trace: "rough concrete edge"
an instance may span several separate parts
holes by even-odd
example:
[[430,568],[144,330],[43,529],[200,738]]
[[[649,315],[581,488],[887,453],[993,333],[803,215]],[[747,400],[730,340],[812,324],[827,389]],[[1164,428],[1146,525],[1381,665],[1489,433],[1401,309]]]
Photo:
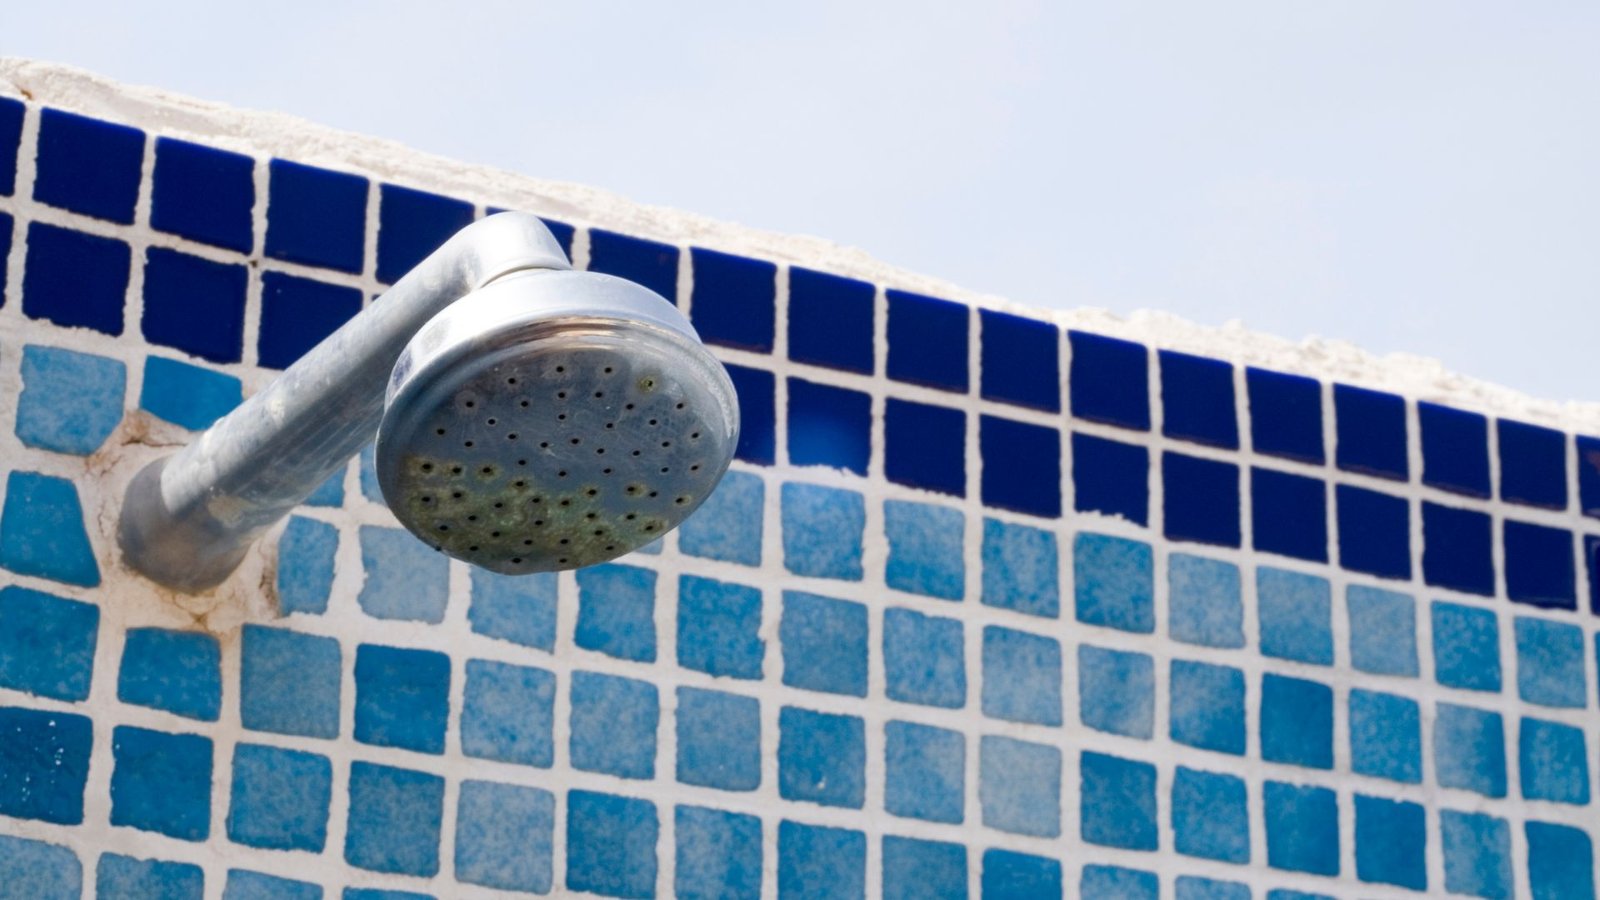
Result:
[[544,180],[419,152],[396,142],[340,131],[282,113],[241,110],[148,87],[121,84],[74,67],[18,58],[0,58],[0,94],[136,125],[156,135],[184,137],[259,156],[271,155],[353,172],[503,207],[522,209],[583,226],[603,227],[679,245],[694,245],[824,270],[892,287],[949,298],[981,308],[1011,312],[1156,346],[1401,393],[1407,396],[1542,423],[1574,431],[1600,432],[1600,403],[1547,400],[1447,370],[1439,361],[1408,354],[1373,355],[1347,342],[1312,337],[1297,342],[1253,331],[1234,322],[1219,328],[1198,325],[1166,313],[1140,310],[1125,318],[1099,308],[1043,311],[878,262],[863,251],[811,236],[778,234],[671,209],[640,204],[606,191],[577,184]]

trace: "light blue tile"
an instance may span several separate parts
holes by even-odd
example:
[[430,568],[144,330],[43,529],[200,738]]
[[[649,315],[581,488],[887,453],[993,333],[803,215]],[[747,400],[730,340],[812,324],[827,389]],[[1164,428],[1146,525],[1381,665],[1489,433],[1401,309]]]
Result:
[[310,883],[282,878],[242,869],[229,869],[223,893],[223,900],[322,900],[324,895],[322,887]]
[[1151,633],[1154,629],[1152,552],[1149,544],[1094,533],[1079,533],[1074,542],[1074,569],[1076,617],[1080,622],[1138,633]]
[[1176,770],[1172,786],[1172,818],[1175,850],[1180,854],[1238,864],[1248,863],[1250,858],[1250,835],[1247,788],[1244,780],[1231,775],[1201,771],[1179,766]]
[[150,628],[137,628],[127,630],[118,681],[118,699],[123,702],[160,709],[202,721],[216,721],[219,717],[222,695],[220,646],[216,638],[209,634]]
[[887,695],[893,700],[947,708],[962,708],[966,703],[966,686],[963,629],[960,620],[926,615],[909,609],[891,608],[884,611],[883,622],[883,648]]
[[1060,834],[1060,798],[1062,771],[1061,752],[1055,747],[992,735],[983,735],[980,745],[980,798],[983,825],[1010,833],[1053,838]]
[[1172,660],[1170,674],[1170,736],[1177,742],[1202,749],[1242,756],[1246,749],[1245,688],[1243,673],[1235,668],[1187,660]]
[[1414,677],[1419,674],[1416,646],[1415,603],[1410,595],[1353,584],[1346,593],[1350,631],[1351,662],[1356,669],[1375,674]]
[[439,873],[439,848],[445,781],[437,775],[357,761],[351,764],[349,783],[349,807],[344,854],[345,861],[354,866],[378,872],[428,877]]
[[795,591],[785,591],[779,630],[783,659],[783,684],[804,689],[862,697],[867,693],[868,644],[868,618],[866,605]]
[[460,722],[462,751],[466,756],[524,765],[548,768],[553,762],[554,703],[556,688],[556,676],[542,669],[486,660],[469,660],[466,665],[466,682]]
[[81,863],[72,850],[58,845],[6,835],[0,835],[0,886],[0,892],[22,900],[77,900],[81,897],[83,876]]
[[361,526],[359,533],[365,579],[357,600],[364,611],[375,618],[412,621],[436,624],[442,621],[448,600],[448,558],[424,544],[407,530],[374,526]]
[[1322,665],[1331,665],[1333,661],[1333,643],[1331,625],[1331,591],[1326,579],[1295,572],[1263,567],[1257,570],[1257,587],[1261,653],[1266,656]]
[[1155,873],[1105,865],[1086,865],[1081,874],[1078,897],[1082,900],[1159,900],[1159,880]]
[[1433,737],[1436,777],[1441,786],[1469,790],[1494,798],[1506,797],[1506,755],[1504,725],[1500,713],[1439,702],[1436,709]]
[[575,768],[633,779],[651,779],[655,777],[656,740],[660,711],[656,687],[650,682],[578,670],[572,674],[571,688],[570,751],[572,764]]
[[779,824],[778,845],[778,895],[781,900],[860,900],[866,896],[866,854],[865,835],[859,831],[802,824],[785,820]]
[[566,888],[575,891],[586,891],[613,897],[630,898],[654,897],[657,868],[656,852],[660,826],[655,806],[648,801],[596,792],[573,790],[568,792],[566,826],[567,847]]
[[16,586],[0,587],[0,686],[58,700],[81,701],[88,698],[93,675],[94,656],[98,642],[99,608],[94,605]]
[[317,614],[326,612],[334,575],[334,564],[338,543],[338,531],[333,525],[299,516],[291,516],[279,541],[278,550],[277,588],[281,612],[287,615],[299,612]]
[[96,897],[101,898],[123,900],[202,900],[204,892],[204,873],[199,867],[190,864],[149,859],[140,859],[107,852],[101,856],[96,868]]
[[99,449],[122,420],[127,368],[119,361],[65,349],[30,344],[24,347],[21,368],[23,388],[16,402],[16,435],[26,446],[68,454],[89,455]]
[[965,900],[967,896],[967,852],[965,846],[949,842],[921,840],[886,834],[882,840],[883,900]]
[[242,402],[242,384],[236,377],[167,358],[151,356],[146,358],[140,395],[140,406],[151,414],[190,430],[196,431],[206,428]]
[[473,566],[471,570],[471,600],[468,617],[472,630],[479,634],[546,651],[553,650],[557,620],[557,603],[558,581],[555,572],[516,576],[501,575]]
[[801,483],[784,483],[781,493],[781,511],[785,568],[796,575],[856,581],[862,580],[862,543],[865,526],[865,505],[863,496],[857,492]]
[[344,481],[346,473],[345,467],[341,467],[333,473],[306,498],[303,505],[316,507],[335,508],[342,507],[344,503]]
[[1149,655],[1100,648],[1085,644],[1078,647],[1078,674],[1080,719],[1082,723],[1097,730],[1143,739],[1151,738],[1153,730],[1155,695],[1153,664]]
[[552,856],[555,801],[551,793],[536,788],[465,779],[460,786],[456,820],[454,866],[455,876],[460,882],[503,890],[548,893],[552,885]]
[[680,900],[755,900],[760,897],[763,871],[762,822],[754,816],[692,806],[677,806],[675,813],[676,858],[674,892]]
[[1057,539],[1054,533],[1033,527],[986,518],[984,522],[982,553],[982,602],[987,605],[1050,618],[1059,617],[1059,569]]
[[330,739],[338,735],[341,685],[341,651],[336,639],[249,624],[243,626],[240,686],[240,707],[243,726],[248,729]]
[[752,566],[760,565],[764,522],[764,481],[755,474],[730,470],[706,501],[678,528],[678,543],[680,551],[688,555]]
[[354,676],[356,691],[354,734],[357,741],[375,746],[392,747],[437,755],[443,753],[449,706],[451,670],[450,657],[436,651],[366,644],[357,647]]
[[677,612],[677,659],[680,666],[713,675],[752,680],[762,678],[765,642],[760,636],[762,593],[758,588],[684,574],[680,579]]
[[1519,765],[1522,795],[1525,799],[1549,801],[1577,805],[1588,805],[1590,797],[1588,753],[1584,731],[1576,727],[1523,716],[1519,733]]
[[1187,643],[1224,648],[1239,648],[1244,646],[1241,579],[1238,567],[1230,563],[1175,552],[1169,558],[1168,569],[1170,634],[1173,639]]
[[1500,691],[1502,682],[1497,618],[1492,611],[1470,606],[1434,601],[1431,608],[1436,680],[1442,685],[1464,689],[1494,692]]
[[100,572],[85,529],[83,512],[76,488],[69,480],[32,472],[14,471],[8,475],[5,503],[0,513],[0,565],[14,572],[85,587],[100,585]]
[[782,798],[831,806],[860,809],[864,803],[865,783],[865,735],[863,719],[855,716],[838,715],[785,706],[780,712],[778,754],[779,790]]
[[761,777],[760,703],[754,698],[692,687],[678,687],[677,692],[676,727],[677,756],[676,777],[682,783],[733,791],[752,791],[759,786]]
[[960,732],[916,723],[891,721],[885,724],[885,809],[893,815],[959,825],[964,819],[965,738]]
[[1510,834],[1510,829],[1506,820],[1479,813],[1460,812],[1446,809],[1440,811],[1440,827],[1445,869],[1445,889],[1451,893],[1496,900],[1507,900],[1514,896]]
[[228,838],[235,843],[272,850],[302,850],[319,853],[324,849],[332,790],[332,765],[326,756],[257,744],[238,744],[234,751],[231,791],[227,823]]
[[1159,849],[1155,768],[1152,764],[1084,750],[1080,756],[1080,820],[1083,839],[1089,843],[1131,850],[1152,851]]
[[575,575],[579,591],[579,609],[574,641],[578,647],[603,653],[621,659],[639,662],[652,662],[656,659],[655,606],[656,571],[612,563],[578,570]]
[[1587,679],[1584,660],[1584,635],[1581,627],[1537,618],[1518,616],[1515,621],[1515,635],[1517,650],[1517,678],[1520,697],[1527,702],[1551,707],[1582,708],[1587,705]]
[[1251,900],[1252,894],[1248,885],[1236,882],[1224,881],[1185,875],[1177,878],[1175,882],[1175,900]]
[[1355,772],[1409,784],[1419,784],[1422,778],[1420,710],[1416,701],[1391,694],[1352,688],[1349,698],[1349,724],[1352,766]]
[[982,708],[985,716],[1012,721],[1054,726],[1062,724],[1062,665],[1060,645],[1054,639],[993,625],[984,627]]
[[965,517],[961,511],[941,506],[888,499],[884,504],[885,530],[889,548],[885,573],[886,583],[890,588],[947,600],[960,600],[965,594],[965,574],[963,540]]

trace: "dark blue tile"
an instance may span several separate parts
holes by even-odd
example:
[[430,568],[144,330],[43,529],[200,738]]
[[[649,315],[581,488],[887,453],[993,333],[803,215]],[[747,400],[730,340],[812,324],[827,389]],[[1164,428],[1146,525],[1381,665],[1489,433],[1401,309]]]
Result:
[[959,620],[924,615],[915,611],[896,607],[885,610],[883,622],[883,650],[887,697],[897,701],[956,709],[965,705],[966,687],[963,630]]
[[192,431],[203,430],[242,402],[242,384],[238,378],[175,360],[150,355],[145,359],[143,380],[140,397],[140,407],[155,416]]
[[1473,791],[1489,798],[1504,798],[1507,792],[1507,773],[1504,722],[1501,714],[1447,703],[1439,703],[1436,707],[1433,735],[1435,776],[1439,786]]
[[320,755],[270,746],[240,743],[234,749],[230,801],[226,824],[229,840],[243,845],[274,850],[302,850],[320,854],[325,845],[332,790],[332,767],[328,758]]
[[1245,685],[1243,673],[1235,668],[1194,661],[1174,659],[1170,671],[1170,737],[1179,743],[1206,750],[1243,756],[1246,748]]
[[680,666],[714,675],[750,680],[761,678],[765,644],[759,634],[762,606],[762,592],[754,587],[713,580],[692,575],[684,575],[680,577],[677,610],[677,661]]
[[1335,450],[1336,464],[1341,469],[1403,481],[1409,477],[1407,450],[1405,400],[1398,395],[1336,383],[1333,388],[1336,433]]
[[1261,721],[1261,751],[1263,760],[1318,769],[1331,769],[1333,762],[1333,692],[1326,684],[1267,673],[1262,678]]
[[444,779],[431,774],[359,761],[351,763],[349,778],[349,808],[344,851],[344,861],[356,867],[378,872],[427,877],[439,873],[439,845],[445,786]]
[[1445,889],[1450,893],[1502,900],[1509,900],[1514,896],[1510,828],[1507,820],[1480,813],[1470,813],[1444,809],[1439,812],[1445,877]]
[[762,824],[755,816],[690,806],[678,806],[675,811],[675,877],[673,889],[675,896],[684,900],[756,900],[761,894],[763,871]]
[[675,246],[599,229],[591,229],[589,270],[624,278],[646,287],[673,303],[677,304],[677,282],[680,250]]
[[1162,457],[1163,505],[1163,528],[1165,536],[1172,540],[1187,541],[1239,548],[1242,540],[1240,518],[1241,507],[1239,467],[1235,465],[1166,451]]
[[891,815],[959,825],[964,819],[965,738],[960,732],[916,723],[891,721],[885,724],[885,808]]
[[979,439],[982,468],[981,498],[984,505],[1047,518],[1058,518],[1061,513],[1061,437],[1056,429],[985,415],[980,418]]
[[117,696],[123,702],[159,709],[202,721],[216,721],[221,713],[221,653],[217,638],[202,632],[189,632],[152,628],[135,628],[127,630],[118,681]]
[[1504,520],[1503,527],[1507,594],[1512,601],[1544,608],[1576,609],[1575,567],[1572,533],[1568,531],[1530,523]]
[[1162,431],[1165,436],[1228,449],[1239,449],[1238,415],[1235,403],[1234,370],[1231,364],[1219,360],[1164,350],[1158,352],[1161,381]]
[[865,741],[863,720],[854,716],[836,715],[786,706],[780,711],[778,757],[780,794],[784,799],[808,802],[829,806],[859,809],[863,806],[865,785]]
[[1431,614],[1436,680],[1442,685],[1470,690],[1500,692],[1502,685],[1497,616],[1491,610],[1437,601],[1433,601]]
[[1579,727],[1527,717],[1522,717],[1518,737],[1518,752],[1521,794],[1526,800],[1540,800],[1582,806],[1587,805],[1591,798],[1588,750],[1584,731]]
[[724,366],[734,386],[738,399],[740,415],[740,434],[734,457],[745,462],[771,466],[775,461],[776,451],[775,423],[775,378],[769,371],[728,364]]
[[63,327],[84,327],[114,336],[123,334],[123,313],[130,273],[131,253],[125,242],[37,222],[29,223],[27,252],[23,280],[23,312],[31,318],[46,320]]
[[4,300],[8,279],[8,261],[11,251],[14,222],[12,216],[0,211],[0,307],[4,307]]
[[1566,440],[1562,433],[1553,429],[1505,419],[1496,421],[1499,454],[1501,499],[1511,502],[1550,509],[1563,509],[1567,507]]
[[0,588],[0,686],[58,700],[81,701],[89,697],[100,614],[97,606],[15,586]]
[[1338,820],[1338,802],[1334,791],[1324,788],[1267,781],[1264,790],[1268,861],[1272,868],[1329,876],[1336,876],[1340,870],[1340,848]]
[[204,872],[199,866],[184,863],[139,859],[108,852],[101,856],[96,868],[96,897],[123,900],[201,900],[204,893]]
[[1317,464],[1324,463],[1322,424],[1321,385],[1314,379],[1250,367],[1246,371],[1252,447],[1256,452]]
[[258,345],[258,358],[261,366],[279,369],[285,369],[362,310],[363,295],[358,288],[335,285],[271,271],[262,274],[262,307]]
[[471,574],[471,601],[467,617],[473,632],[521,645],[550,651],[554,646],[557,617],[557,578],[555,573],[512,576],[503,576],[473,566]]
[[817,465],[845,470],[858,475],[866,475],[870,454],[871,398],[868,394],[790,377],[788,381],[788,461],[795,466]]
[[1142,526],[1148,524],[1149,482],[1149,453],[1145,447],[1074,432],[1071,437],[1072,471],[1074,491],[1074,508],[1081,512],[1093,512],[1119,517]]
[[1422,778],[1421,721],[1420,708],[1415,700],[1386,693],[1353,688],[1349,697],[1349,722],[1352,769],[1357,773],[1408,784],[1419,784]]
[[1424,501],[1422,505],[1423,537],[1424,545],[1422,563],[1424,580],[1430,585],[1491,597],[1495,592],[1495,576],[1492,549],[1492,520],[1488,515],[1477,511],[1446,506]]
[[553,762],[553,735],[556,676],[542,669],[475,659],[467,661],[465,691],[462,703],[460,724],[462,752],[470,757],[548,768]]
[[691,248],[690,254],[693,277],[691,320],[701,339],[710,344],[727,346],[770,354],[774,344],[777,266],[766,261],[699,248]]
[[1050,322],[984,309],[979,311],[981,342],[981,394],[983,398],[1053,412],[1060,411],[1060,331]]
[[1589,835],[1575,827],[1528,820],[1524,827],[1528,844],[1527,865],[1532,899],[1537,900],[1595,900],[1593,847]]
[[77,825],[83,823],[83,801],[90,756],[93,726],[90,719],[77,715],[31,709],[0,707],[0,814],[15,818],[37,820],[66,825]]
[[26,106],[22,101],[8,97],[0,99],[0,196],[10,196],[15,190],[15,174],[23,120]]
[[270,162],[269,196],[265,253],[267,257],[354,274],[362,273],[366,235],[366,217],[369,182],[362,177],[277,159]]
[[655,805],[645,800],[587,791],[573,790],[568,792],[566,826],[567,848],[566,888],[575,891],[586,891],[613,897],[645,899],[655,896],[657,865],[656,850],[660,827]]
[[1469,496],[1487,499],[1490,494],[1490,468],[1488,446],[1487,419],[1481,415],[1431,403],[1418,401],[1417,407],[1421,438],[1423,483],[1444,490]]
[[[1585,516],[1600,517],[1600,438],[1584,436],[1577,436],[1576,441],[1579,499],[1580,510]],[[3,271],[0,271],[0,288],[3,288]]]
[[0,513],[0,566],[20,574],[31,575],[85,587],[98,586],[102,578],[85,529],[84,512],[74,484],[66,479],[24,471],[12,471],[8,476],[4,506]]
[[239,699],[242,725],[248,729],[330,739],[338,735],[340,715],[341,653],[336,639],[255,625],[246,625],[242,631],[241,669]]
[[983,629],[982,663],[984,674],[981,703],[984,716],[1010,721],[1052,726],[1062,725],[1062,660],[1060,644],[1056,639],[990,624]]
[[151,226],[156,230],[244,253],[253,250],[254,161],[251,157],[198,144],[163,137],[156,140],[152,187]]
[[759,787],[761,777],[760,704],[755,698],[690,687],[679,687],[677,691],[676,726],[677,761],[676,778],[681,783],[732,791],[752,791]]
[[1152,764],[1086,751],[1080,756],[1081,796],[1081,832],[1085,842],[1124,849],[1153,851],[1158,848],[1156,768]]
[[[1041,900],[1061,897],[1063,888],[1062,864],[1058,860],[1000,849],[984,850],[982,861],[981,889],[984,900]],[[938,894],[939,897],[967,897],[965,882],[949,892]]]
[[868,618],[866,605],[795,591],[785,591],[779,629],[783,660],[783,683],[797,688],[861,697],[867,696]]
[[1426,850],[1427,838],[1426,812],[1420,804],[1358,794],[1355,798],[1356,877],[1363,882],[1389,884],[1417,891],[1427,890]]
[[442,653],[361,643],[357,649],[354,674],[356,691],[354,723],[356,741],[377,746],[393,747],[435,754],[443,754],[450,686],[450,659]]
[[789,271],[788,328],[788,353],[791,360],[863,374],[872,374],[875,362],[874,335],[874,286],[869,283],[793,266]]
[[1059,748],[995,735],[983,735],[980,740],[980,780],[979,793],[983,826],[1015,834],[1052,838],[1060,835],[1062,756]]
[[139,191],[145,136],[142,130],[46,107],[41,111],[37,150],[37,167],[33,191],[34,199],[58,208],[123,224],[132,224]]
[[15,897],[30,900],[79,900],[82,896],[83,868],[78,856],[67,847],[40,841],[10,836],[0,836],[0,884],[5,884]]
[[1076,331],[1068,331],[1071,350],[1071,362],[1069,380],[1071,413],[1074,417],[1139,430],[1150,429],[1149,386],[1147,351],[1142,344]]
[[154,246],[148,250],[144,274],[142,332],[151,343],[175,348],[214,362],[239,362],[242,353],[247,275],[246,266],[223,264]]
[[[967,900],[967,848],[960,844],[885,835],[882,842],[883,900]],[[998,877],[1005,863],[984,863],[984,871],[995,870],[997,877],[994,886],[984,888],[993,896],[1003,896]],[[1013,897],[1041,896],[1028,893],[1013,893]],[[987,856],[1005,852],[990,850]],[[1036,885],[1023,885],[1025,889]]]
[[[555,238],[564,253],[570,262],[572,254],[572,247],[576,231],[574,226],[557,220],[541,217],[542,222]],[[490,215],[500,210],[489,210]]]
[[1411,573],[1409,502],[1405,499],[1341,483],[1336,488],[1337,521],[1339,538],[1339,564],[1346,569],[1386,578],[1410,579]]
[[968,357],[970,309],[966,305],[898,290],[888,290],[886,294],[888,307],[887,334],[888,345],[887,374],[892,379],[950,391],[965,392],[969,386]]
[[891,397],[887,400],[884,418],[884,459],[885,477],[892,482],[960,497],[965,496],[966,486],[965,448],[966,414],[960,410],[912,402]]
[[1171,790],[1174,849],[1180,854],[1236,864],[1248,864],[1250,857],[1250,835],[1247,788],[1244,780],[1231,775],[1201,771],[1179,766],[1176,770]]
[[553,879],[553,837],[556,798],[550,793],[537,788],[470,780],[461,782],[455,833],[454,869],[457,881],[504,890],[549,893]]
[[836,828],[808,825],[782,820],[778,832],[778,897],[782,900],[851,900],[866,896],[866,841],[863,832]]
[[173,734],[129,726],[117,726],[113,733],[112,748],[114,763],[110,786],[111,824],[151,831],[185,841],[205,841],[210,835],[213,748],[211,739],[191,734]]
[[1251,473],[1251,490],[1253,545],[1256,550],[1321,563],[1328,562],[1328,538],[1326,516],[1326,487],[1320,480],[1252,466]]
[[1600,616],[1600,537],[1586,535],[1583,539],[1583,563],[1589,581],[1590,591],[1590,612]]
[[655,758],[660,709],[656,688],[648,682],[606,674],[580,671],[573,673],[571,681],[570,755],[573,768],[633,779],[651,779],[655,777]]
[[382,283],[393,284],[458,231],[474,221],[473,205],[461,200],[387,183],[380,186],[376,276]]
[[579,608],[573,641],[579,648],[601,652],[616,658],[640,662],[654,662],[656,658],[655,597],[657,576],[654,570],[615,564],[605,564],[578,570],[575,575],[579,591]]

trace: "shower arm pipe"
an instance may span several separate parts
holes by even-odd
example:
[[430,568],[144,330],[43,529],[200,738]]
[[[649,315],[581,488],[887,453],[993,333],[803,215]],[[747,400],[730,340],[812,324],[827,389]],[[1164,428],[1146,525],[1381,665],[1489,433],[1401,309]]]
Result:
[[124,560],[132,569],[169,588],[195,594],[218,585],[236,568],[255,539],[290,512],[374,437],[383,418],[386,383],[406,344],[436,313],[498,277],[524,269],[569,270],[571,264],[548,228],[532,214],[509,212],[489,216],[462,229],[378,298],[265,387],[178,452],[147,465],[134,477],[125,496],[118,531]]

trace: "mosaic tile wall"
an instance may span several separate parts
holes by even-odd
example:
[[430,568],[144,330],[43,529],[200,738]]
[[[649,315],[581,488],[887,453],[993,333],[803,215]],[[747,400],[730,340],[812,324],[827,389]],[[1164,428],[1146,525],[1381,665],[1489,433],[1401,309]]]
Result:
[[321,488],[281,531],[275,589],[280,611],[216,634],[118,604],[126,584],[88,499],[131,422],[202,428],[348,318],[444,238],[491,206],[286,160],[254,158],[0,97],[0,481],[0,897],[449,899],[583,891],[615,897],[1044,897],[1304,900],[1315,897],[1594,898],[1596,703],[1600,440],[1365,389],[1158,349],[792,266],[551,221],[579,266],[633,278],[676,301],[727,365],[741,394],[744,433],[728,480],[680,531],[614,565],[511,580],[425,553],[384,511],[367,459]]

